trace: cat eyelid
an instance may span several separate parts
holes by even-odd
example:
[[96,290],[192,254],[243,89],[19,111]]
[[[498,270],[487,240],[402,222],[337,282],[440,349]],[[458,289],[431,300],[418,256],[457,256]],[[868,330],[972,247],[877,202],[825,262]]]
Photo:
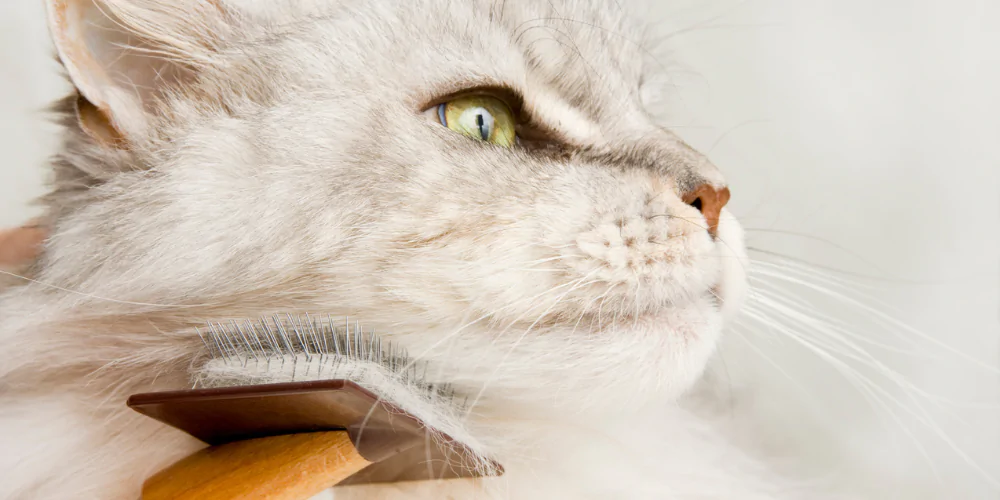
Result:
[[478,85],[466,87],[442,94],[431,100],[421,107],[421,111],[425,113],[429,110],[448,102],[463,97],[482,95],[490,96],[501,100],[510,108],[515,118],[515,124],[517,131],[518,143],[523,146],[533,146],[527,149],[561,149],[568,149],[569,145],[564,141],[560,139],[558,132],[539,124],[529,112],[525,109],[524,100],[520,92],[511,87],[502,85]]
[[461,90],[453,91],[444,94],[437,97],[422,107],[422,112],[440,105],[459,98],[479,95],[493,97],[501,100],[510,108],[515,118],[516,123],[520,124],[524,120],[528,118],[524,113],[523,98],[520,93],[511,88],[502,86],[491,86],[486,85],[466,88]]

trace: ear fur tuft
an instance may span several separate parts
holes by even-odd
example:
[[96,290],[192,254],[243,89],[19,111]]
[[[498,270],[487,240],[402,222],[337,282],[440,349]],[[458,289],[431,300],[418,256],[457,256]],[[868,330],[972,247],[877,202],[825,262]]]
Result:
[[193,79],[200,68],[213,64],[220,40],[225,40],[228,25],[224,10],[214,1],[175,0],[168,2],[148,0],[46,0],[50,30],[60,59],[83,99],[79,101],[77,113],[84,130],[102,144],[113,145],[147,130],[149,113],[155,112],[156,101],[169,89]]

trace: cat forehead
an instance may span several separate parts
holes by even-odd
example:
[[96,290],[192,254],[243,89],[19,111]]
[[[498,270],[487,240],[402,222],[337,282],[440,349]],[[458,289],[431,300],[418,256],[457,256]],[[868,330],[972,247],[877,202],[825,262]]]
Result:
[[637,25],[615,2],[591,0],[551,0],[544,2],[530,0],[409,0],[405,2],[385,0],[371,0],[360,2],[245,0],[225,0],[237,5],[246,22],[257,25],[265,36],[276,37],[312,34],[315,43],[323,43],[361,54],[367,49],[381,51],[379,57],[391,59],[420,50],[422,59],[453,58],[456,63],[461,62],[461,56],[478,55],[493,58],[487,62],[500,65],[508,61],[526,64],[528,69],[554,81],[569,78],[574,85],[608,78],[611,74],[636,81],[641,75],[644,38]]
[[281,47],[272,55],[300,73],[341,83],[350,80],[367,88],[407,86],[429,99],[436,93],[459,90],[464,86],[508,86],[524,95],[526,109],[548,122],[557,123],[568,134],[587,142],[596,132],[596,123],[629,115],[632,107],[638,105],[637,90],[644,69],[642,43],[632,21],[616,3],[590,0],[536,2],[523,0],[471,1],[416,0],[405,2],[377,0],[357,3],[302,1],[293,3],[255,0],[228,0],[244,11],[251,23],[259,23],[257,35]]

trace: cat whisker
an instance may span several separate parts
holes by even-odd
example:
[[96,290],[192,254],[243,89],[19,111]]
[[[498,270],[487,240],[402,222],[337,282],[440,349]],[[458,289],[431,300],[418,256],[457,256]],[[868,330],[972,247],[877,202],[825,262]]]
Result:
[[[491,375],[485,379],[478,393],[472,398],[472,402],[470,408],[475,406],[482,397],[492,381],[496,376],[514,351],[518,348],[523,340],[546,315],[554,308],[569,294],[584,284],[584,280],[588,279],[598,271],[595,270],[582,277],[572,282],[573,286],[557,298],[545,311],[538,315],[537,319],[513,342],[505,354],[498,363]],[[597,280],[585,283],[588,284],[596,282]],[[507,331],[506,328],[501,334]],[[495,338],[494,344],[497,342]],[[511,324],[515,324],[516,321]]]
[[[784,290],[775,283],[785,283],[830,297],[858,309],[884,326],[889,326],[894,336],[905,332],[943,348],[991,371],[994,369],[972,359],[913,328],[847,295],[848,291],[856,297],[861,292],[847,285],[845,281],[799,265],[784,266],[763,262],[754,262],[755,272],[751,279],[757,292],[744,310],[744,316],[794,341],[825,361],[852,383],[875,408],[880,409],[911,439],[932,468],[937,467],[913,431],[904,425],[901,415],[909,416],[943,442],[964,461],[991,482],[997,482],[942,430],[924,406],[924,402],[932,403],[938,410],[949,411],[942,404],[957,405],[957,403],[921,390],[903,376],[880,361],[857,343],[862,342],[880,348],[912,354],[851,332],[849,325],[824,315],[818,315],[803,299],[783,294]],[[909,404],[895,397],[879,384],[850,366],[848,361],[872,368],[887,381],[903,390]],[[787,324],[775,319],[781,317]]]

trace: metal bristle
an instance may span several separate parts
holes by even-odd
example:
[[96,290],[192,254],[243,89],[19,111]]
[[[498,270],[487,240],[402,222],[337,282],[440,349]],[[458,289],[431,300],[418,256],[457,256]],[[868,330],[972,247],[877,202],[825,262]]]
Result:
[[227,366],[264,372],[274,369],[284,369],[287,363],[292,363],[292,378],[322,378],[325,373],[332,378],[351,378],[337,368],[345,366],[355,370],[359,364],[373,364],[383,368],[401,382],[421,387],[437,397],[453,397],[453,389],[446,385],[434,385],[426,382],[427,368],[425,363],[411,361],[405,350],[385,340],[373,331],[365,331],[359,321],[345,318],[340,322],[332,316],[320,317],[306,315],[298,316],[283,314],[260,319],[209,323],[206,328],[197,330],[209,357],[220,361]]

